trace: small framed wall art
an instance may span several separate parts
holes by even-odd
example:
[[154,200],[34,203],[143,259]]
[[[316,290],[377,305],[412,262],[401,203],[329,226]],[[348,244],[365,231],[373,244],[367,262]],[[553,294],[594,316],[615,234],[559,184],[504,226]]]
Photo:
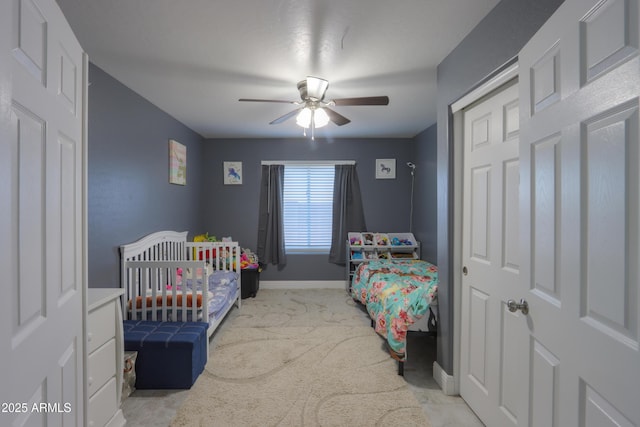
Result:
[[396,159],[376,159],[376,169],[375,173],[376,179],[396,179]]
[[242,162],[236,161],[223,161],[224,179],[224,185],[233,185],[242,184]]
[[170,138],[169,143],[169,182],[173,184],[186,185],[187,159],[187,151],[186,146]]

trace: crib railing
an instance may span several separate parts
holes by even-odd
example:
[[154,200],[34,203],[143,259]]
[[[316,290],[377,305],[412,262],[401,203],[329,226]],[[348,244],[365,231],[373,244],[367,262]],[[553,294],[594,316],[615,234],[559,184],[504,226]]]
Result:
[[191,260],[204,260],[213,270],[222,271],[235,271],[240,275],[240,259],[241,253],[240,248],[237,242],[185,242],[186,254],[186,259]]
[[125,319],[134,320],[169,321],[208,321],[208,294],[207,290],[208,272],[204,261],[126,261],[123,266],[123,272],[125,295],[123,302],[123,311]]

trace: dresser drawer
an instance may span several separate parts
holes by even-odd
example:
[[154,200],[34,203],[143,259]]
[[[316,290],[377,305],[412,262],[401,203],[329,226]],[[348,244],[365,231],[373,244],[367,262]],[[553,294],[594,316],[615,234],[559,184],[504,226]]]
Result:
[[115,339],[112,338],[104,345],[89,355],[88,362],[88,388],[89,396],[91,396],[112,377],[116,376],[116,360],[117,356],[116,351],[116,344]]
[[91,353],[99,347],[115,336],[115,328],[116,326],[114,321],[116,308],[114,300],[90,312],[88,316],[88,352]]
[[116,389],[116,382],[115,378],[112,378],[89,399],[88,412],[88,427],[101,427],[106,425],[106,424],[118,410],[117,394]]

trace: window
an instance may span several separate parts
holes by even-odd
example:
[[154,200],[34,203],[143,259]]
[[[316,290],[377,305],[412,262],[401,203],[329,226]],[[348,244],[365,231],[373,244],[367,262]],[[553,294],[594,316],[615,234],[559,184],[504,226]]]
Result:
[[287,253],[329,253],[331,245],[332,234],[333,193],[335,169],[333,164],[284,165],[283,201],[283,214],[285,245]]

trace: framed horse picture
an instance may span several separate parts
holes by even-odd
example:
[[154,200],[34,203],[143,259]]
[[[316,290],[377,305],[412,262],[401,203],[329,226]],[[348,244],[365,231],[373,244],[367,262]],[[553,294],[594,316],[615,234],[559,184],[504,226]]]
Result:
[[236,161],[223,161],[224,179],[224,185],[233,185],[242,184],[242,162]]
[[376,164],[375,175],[376,179],[396,179],[396,159],[376,159]]

